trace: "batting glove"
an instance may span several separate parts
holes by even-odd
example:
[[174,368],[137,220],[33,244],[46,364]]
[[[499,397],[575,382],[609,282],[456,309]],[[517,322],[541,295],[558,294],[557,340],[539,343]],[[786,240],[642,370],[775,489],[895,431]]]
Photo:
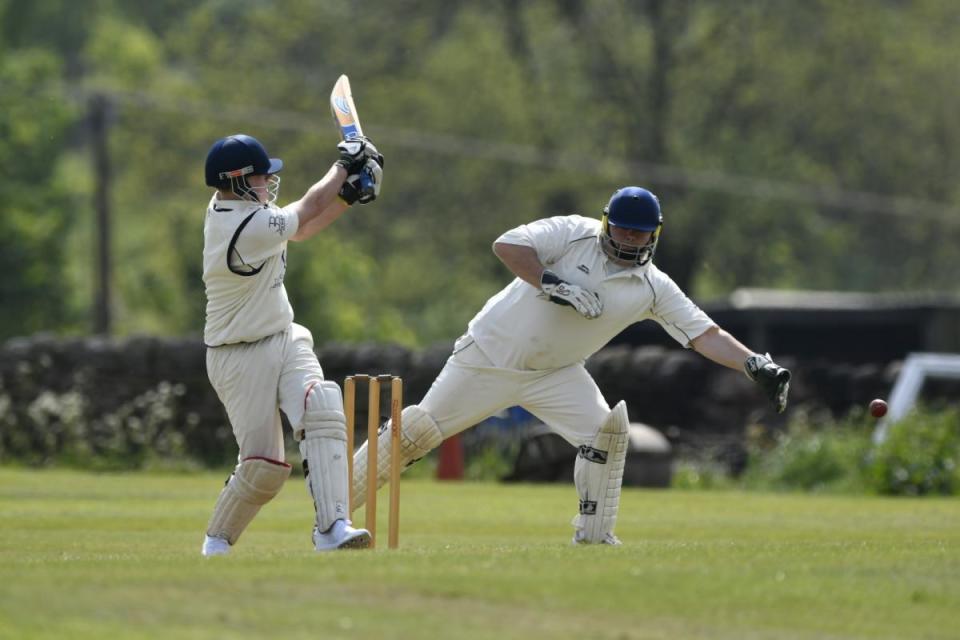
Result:
[[541,289],[551,302],[561,305],[571,306],[587,319],[593,319],[599,317],[603,310],[603,305],[596,293],[561,279],[552,271],[544,270],[541,279]]
[[377,159],[381,167],[383,166],[383,157],[374,145],[368,138],[362,137],[342,141],[338,143],[337,148],[340,156],[336,163],[338,165],[344,167],[349,176],[359,172],[364,166],[367,160],[371,158]]
[[787,404],[791,374],[789,370],[774,363],[768,353],[764,355],[758,354],[752,354],[745,360],[744,367],[746,375],[760,386],[763,391],[774,403],[778,413],[782,413],[785,409]]
[[366,204],[375,200],[379,194],[382,182],[382,172],[381,158],[368,158],[360,170],[346,178],[337,195],[349,205],[356,203]]

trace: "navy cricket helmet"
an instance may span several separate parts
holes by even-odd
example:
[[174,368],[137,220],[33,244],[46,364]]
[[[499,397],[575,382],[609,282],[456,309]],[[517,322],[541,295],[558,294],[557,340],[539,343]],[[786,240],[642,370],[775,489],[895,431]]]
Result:
[[[662,227],[663,218],[658,198],[649,190],[639,187],[623,187],[615,192],[603,210],[601,244],[608,256],[617,260],[643,265],[650,261],[653,257]],[[642,246],[616,241],[612,238],[610,227],[615,227],[652,232],[649,241]]]
[[[207,154],[205,166],[205,179],[208,186],[220,189],[229,188],[242,197],[250,193],[250,187],[245,178],[250,175],[274,175],[284,167],[281,159],[270,158],[264,146],[254,137],[243,134],[236,134],[219,139],[212,146]],[[279,183],[278,179],[273,182]]]

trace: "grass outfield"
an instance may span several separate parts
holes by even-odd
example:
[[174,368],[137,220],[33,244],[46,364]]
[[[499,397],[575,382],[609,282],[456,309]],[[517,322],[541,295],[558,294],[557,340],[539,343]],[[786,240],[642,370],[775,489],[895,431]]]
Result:
[[[569,522],[576,499],[573,487],[404,481],[401,549],[315,554],[308,543],[312,512],[303,483],[295,479],[257,518],[229,557],[205,559],[198,555],[203,530],[223,475],[90,474],[77,472],[0,469],[0,639],[205,638],[500,638],[736,638],[960,638],[960,500],[825,497],[728,492],[624,491],[618,528],[624,547],[571,547]],[[382,509],[379,518],[384,542],[387,521]]]

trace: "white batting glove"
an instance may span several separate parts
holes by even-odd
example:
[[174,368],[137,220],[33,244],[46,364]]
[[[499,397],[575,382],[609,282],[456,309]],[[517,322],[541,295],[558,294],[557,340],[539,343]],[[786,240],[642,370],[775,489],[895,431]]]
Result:
[[373,158],[378,159],[380,165],[383,166],[383,157],[369,138],[361,137],[339,142],[337,148],[340,157],[335,163],[345,168],[348,174],[358,173],[365,164],[368,159]]
[[587,319],[595,319],[602,314],[603,306],[597,294],[584,288],[561,279],[552,271],[544,270],[541,279],[541,289],[551,302],[561,305],[571,306]]

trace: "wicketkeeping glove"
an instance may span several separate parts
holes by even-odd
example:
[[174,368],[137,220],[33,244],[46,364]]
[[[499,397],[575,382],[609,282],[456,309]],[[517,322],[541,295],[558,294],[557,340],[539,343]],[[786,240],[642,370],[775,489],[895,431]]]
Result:
[[383,157],[374,145],[368,138],[363,137],[359,137],[339,142],[337,148],[340,156],[336,163],[346,169],[348,175],[359,173],[364,166],[367,160],[371,158],[377,159],[381,167],[383,166]]
[[547,295],[549,300],[557,304],[571,306],[587,319],[594,319],[601,315],[603,307],[598,295],[594,292],[563,280],[552,271],[544,270],[541,279],[541,290]]
[[744,367],[747,376],[759,385],[764,392],[774,403],[779,414],[786,409],[791,375],[789,370],[774,363],[768,353],[764,355],[758,354],[752,354],[745,360]]
[[358,172],[350,175],[346,178],[338,193],[339,197],[345,201],[348,205],[352,205],[358,201],[361,205],[374,201],[379,194],[382,182],[382,155],[378,158],[368,158]]

